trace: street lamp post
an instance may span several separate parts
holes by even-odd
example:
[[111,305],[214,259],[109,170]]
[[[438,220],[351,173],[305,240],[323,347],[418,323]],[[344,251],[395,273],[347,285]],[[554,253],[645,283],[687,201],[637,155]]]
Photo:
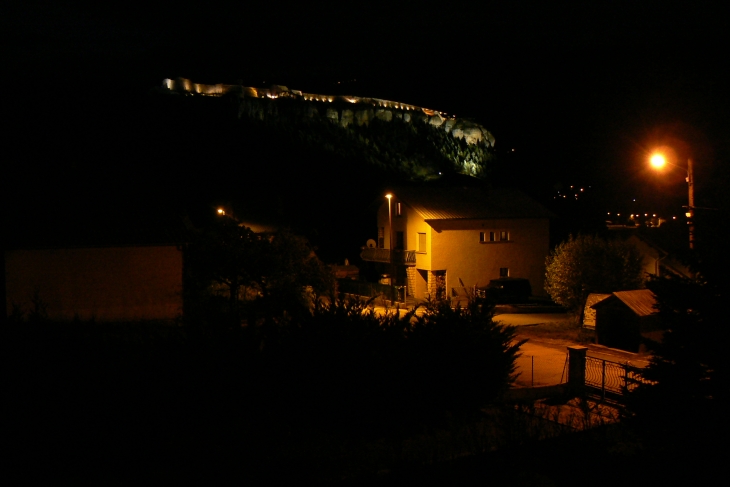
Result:
[[682,169],[686,169],[687,174],[686,179],[688,186],[688,204],[686,213],[689,235],[689,248],[694,250],[695,242],[694,213],[695,208],[694,197],[694,187],[693,164],[693,160],[688,157],[687,164],[687,168],[682,168],[666,161],[666,158],[661,154],[658,153],[651,156],[650,161],[651,165],[656,169],[661,169],[668,164]]
[[389,193],[385,195],[388,201],[388,208],[389,230],[389,252],[390,268],[391,266],[390,273],[391,297],[391,302],[395,302],[395,291],[394,270],[395,266],[394,261],[394,245],[393,234],[392,219],[391,202],[393,195]]

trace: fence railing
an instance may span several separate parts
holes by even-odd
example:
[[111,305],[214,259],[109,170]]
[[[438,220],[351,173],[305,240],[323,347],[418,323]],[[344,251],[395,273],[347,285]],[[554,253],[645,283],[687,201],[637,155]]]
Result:
[[606,394],[623,395],[635,389],[641,383],[652,383],[641,377],[640,368],[633,366],[627,362],[623,363],[590,357],[586,357],[585,368],[585,385],[590,388],[600,391],[601,397],[605,400]]
[[359,296],[372,297],[383,296],[390,300],[405,302],[405,294],[406,290],[405,286],[392,286],[385,284],[365,282],[348,279],[337,279],[338,289],[338,293],[350,294]]
[[416,253],[412,250],[395,250],[376,248],[363,248],[360,255],[364,261],[388,263],[412,266],[416,264]]

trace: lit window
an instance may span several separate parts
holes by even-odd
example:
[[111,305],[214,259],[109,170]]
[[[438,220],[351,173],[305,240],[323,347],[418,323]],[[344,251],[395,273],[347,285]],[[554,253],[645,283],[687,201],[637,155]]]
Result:
[[384,227],[379,227],[378,230],[378,248],[385,248],[384,245],[384,236],[385,232],[384,231]]
[[426,233],[418,233],[418,252],[425,253],[426,253],[427,250],[426,245]]
[[479,237],[480,235],[480,243],[494,242],[497,241],[497,233],[495,232],[480,232]]

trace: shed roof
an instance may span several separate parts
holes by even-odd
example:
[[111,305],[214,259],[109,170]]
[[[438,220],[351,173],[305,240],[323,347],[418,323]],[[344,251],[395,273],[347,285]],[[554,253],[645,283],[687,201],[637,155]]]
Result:
[[[656,313],[657,311],[654,307],[656,303],[656,298],[653,292],[648,289],[640,289],[638,290],[622,291],[614,292],[613,295],[627,306],[637,315],[641,317],[648,316]],[[609,300],[603,300],[593,305],[594,308],[600,307]]]
[[477,187],[416,187],[412,188],[400,188],[393,191],[395,197],[403,201],[417,212],[426,220],[483,219],[518,218],[550,218],[554,216],[550,211],[523,193],[517,190],[504,188],[496,189],[489,189]]

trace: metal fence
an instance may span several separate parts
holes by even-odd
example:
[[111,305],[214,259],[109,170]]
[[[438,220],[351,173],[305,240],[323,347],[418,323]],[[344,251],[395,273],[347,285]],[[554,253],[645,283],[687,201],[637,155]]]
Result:
[[586,386],[596,391],[600,391],[601,397],[605,399],[607,393],[615,395],[623,395],[635,389],[641,383],[652,383],[641,377],[640,368],[633,366],[629,362],[622,363],[605,360],[592,357],[586,357],[585,378],[585,382]]
[[349,279],[337,279],[338,293],[350,294],[360,296],[372,297],[383,296],[387,299],[391,299],[398,301],[405,302],[405,296],[406,290],[405,286],[397,286],[393,287],[386,284],[374,283],[362,281],[357,281]]

